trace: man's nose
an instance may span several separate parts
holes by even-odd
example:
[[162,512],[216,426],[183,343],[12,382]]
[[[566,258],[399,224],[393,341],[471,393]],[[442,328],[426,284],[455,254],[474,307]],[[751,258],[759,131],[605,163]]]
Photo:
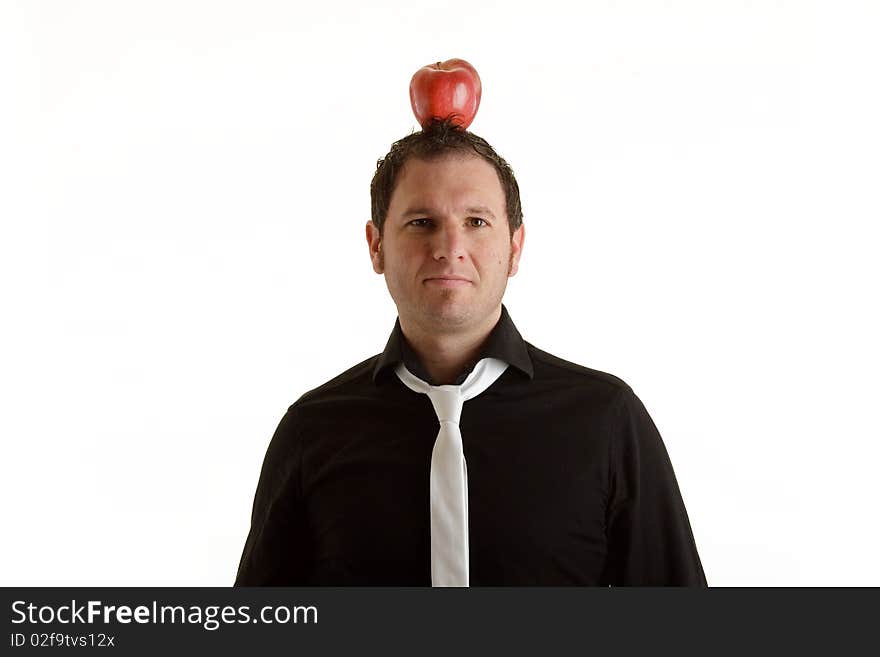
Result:
[[450,222],[441,224],[435,232],[432,245],[433,255],[435,259],[445,258],[451,260],[461,257],[463,258],[465,241],[464,229]]

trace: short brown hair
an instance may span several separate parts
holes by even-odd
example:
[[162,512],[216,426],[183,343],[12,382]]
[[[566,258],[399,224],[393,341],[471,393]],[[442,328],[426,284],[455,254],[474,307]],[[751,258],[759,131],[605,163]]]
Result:
[[442,120],[434,119],[421,130],[394,142],[388,154],[377,161],[377,167],[370,185],[372,220],[382,234],[392,195],[404,164],[411,158],[431,160],[454,154],[474,152],[492,165],[497,172],[506,200],[506,210],[511,238],[513,233],[522,223],[522,212],[519,188],[512,169],[504,159],[498,155],[489,143],[475,134],[462,129],[449,119]]

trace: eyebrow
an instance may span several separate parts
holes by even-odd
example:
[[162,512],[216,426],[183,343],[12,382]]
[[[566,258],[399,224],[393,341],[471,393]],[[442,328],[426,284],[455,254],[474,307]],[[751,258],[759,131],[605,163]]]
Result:
[[[473,214],[484,214],[494,219],[495,216],[488,207],[482,206],[475,206],[473,207],[466,208],[466,213]],[[407,217],[415,215],[429,215],[433,214],[433,210],[429,208],[417,208],[411,209],[403,213],[402,217]]]

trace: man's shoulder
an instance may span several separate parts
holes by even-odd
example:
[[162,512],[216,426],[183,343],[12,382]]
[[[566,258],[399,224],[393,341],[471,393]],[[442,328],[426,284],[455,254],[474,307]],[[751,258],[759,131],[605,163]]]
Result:
[[337,398],[341,394],[347,394],[362,388],[367,384],[371,383],[375,366],[381,354],[377,354],[368,358],[344,371],[322,384],[306,392],[287,409],[291,411],[307,405],[325,400]]
[[582,384],[603,388],[612,394],[618,394],[622,392],[631,390],[630,386],[621,378],[610,373],[592,368],[566,360],[536,347],[529,342],[525,341],[529,354],[532,359],[536,375],[545,378],[557,378],[575,385]]

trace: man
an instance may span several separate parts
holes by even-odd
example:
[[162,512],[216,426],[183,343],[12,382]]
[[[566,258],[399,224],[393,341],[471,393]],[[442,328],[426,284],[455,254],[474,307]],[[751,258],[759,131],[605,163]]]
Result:
[[[502,301],[508,278],[517,272],[525,236],[518,187],[509,165],[482,139],[439,120],[398,142],[378,165],[371,187],[372,217],[365,231],[374,272],[383,274],[399,315],[384,351],[300,397],[286,412],[268,448],[254,501],[252,521],[235,585],[707,585],[689,522],[666,449],[645,408],[627,384],[614,376],[562,360],[523,341]],[[455,401],[457,408],[447,413],[442,399]]]

